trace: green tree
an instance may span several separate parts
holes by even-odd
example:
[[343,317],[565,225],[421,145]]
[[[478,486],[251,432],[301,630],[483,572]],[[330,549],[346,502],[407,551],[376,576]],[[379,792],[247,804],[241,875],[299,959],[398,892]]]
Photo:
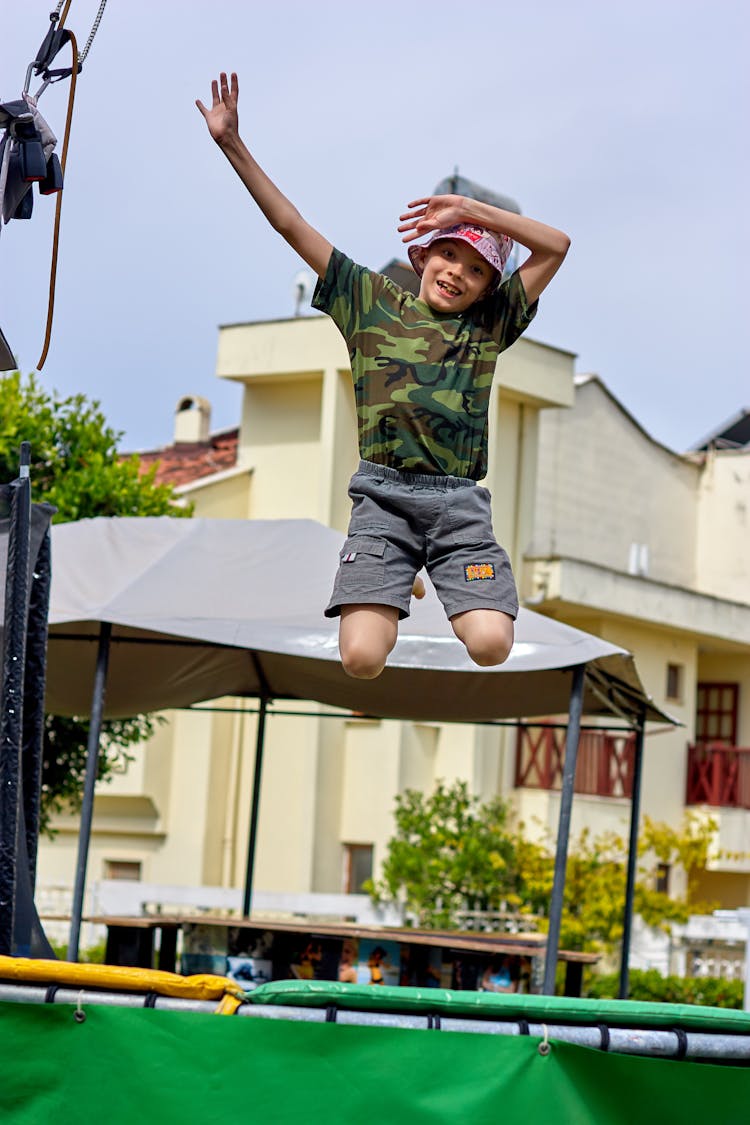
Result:
[[[497,798],[483,804],[460,781],[449,786],[441,781],[431,795],[409,790],[396,798],[394,835],[389,842],[381,878],[367,888],[375,900],[401,903],[409,923],[428,928],[456,928],[458,914],[465,909],[510,910],[538,916],[540,929],[546,930],[554,870],[554,841],[549,837],[532,839],[522,823],[515,822],[506,803]],[[567,949],[612,952],[621,938],[625,895],[627,842],[613,832],[595,836],[585,829],[569,846],[560,944]],[[679,831],[646,819],[641,832],[634,906],[647,924],[665,929],[710,906],[695,900],[696,875],[705,868],[716,825],[712,822],[688,816]],[[685,871],[687,888],[683,896],[671,897],[657,889],[657,866],[665,863]]]
[[[64,397],[46,389],[34,375],[25,378],[17,371],[0,376],[0,480],[9,481],[18,476],[19,445],[26,439],[31,445],[31,479],[33,500],[49,502],[57,508],[54,523],[99,516],[187,516],[191,512],[175,504],[172,487],[155,482],[156,465],[143,472],[138,456],[123,457],[117,450],[121,434],[109,427],[98,403],[78,394]],[[85,720],[47,715],[45,728],[42,783],[41,824],[48,829],[50,815],[67,804],[78,807],[83,783],[88,724]],[[153,732],[154,720],[147,715],[127,720],[109,720],[103,725],[99,774],[102,780],[123,769],[130,757],[128,748]]]
[[389,843],[381,881],[365,885],[376,899],[399,900],[404,903],[408,916],[420,927],[451,928],[456,912],[463,908],[499,909],[503,901],[514,889],[513,846],[507,830],[507,806],[499,799],[480,807],[476,798],[470,795],[465,781],[449,787],[441,782],[429,797],[412,789],[396,797],[396,833]]

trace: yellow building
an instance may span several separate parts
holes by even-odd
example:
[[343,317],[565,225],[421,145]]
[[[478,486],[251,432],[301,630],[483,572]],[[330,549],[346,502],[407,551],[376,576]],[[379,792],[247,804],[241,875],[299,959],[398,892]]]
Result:
[[[717,800],[720,847],[750,852],[750,776],[744,772],[745,757],[726,750],[690,751],[696,738],[750,747],[750,694],[750,584],[747,535],[750,452],[741,448],[677,455],[652,440],[595,377],[574,377],[574,355],[523,336],[500,360],[491,402],[488,486],[492,492],[497,536],[511,555],[523,603],[631,649],[648,692],[685,725],[646,741],[643,808],[651,816],[678,824],[689,800]],[[394,796],[408,787],[430,789],[437,779],[463,778],[482,799],[502,792],[524,816],[556,830],[558,806],[554,757],[536,734],[495,728],[332,719],[310,704],[268,721],[255,883],[259,890],[296,893],[355,891],[381,861],[392,827]],[[242,385],[242,412],[237,434],[209,435],[209,404],[189,394],[177,404],[173,446],[149,456],[177,459],[184,468],[180,493],[194,505],[196,516],[222,518],[314,518],[344,531],[348,518],[347,481],[357,462],[355,411],[346,346],[327,317],[310,316],[225,326],[220,330],[216,375]],[[222,700],[214,711],[173,713],[128,771],[97,793],[89,867],[89,880],[131,876],[155,884],[243,886],[256,722],[253,701]],[[628,743],[624,736],[588,735],[572,827],[624,829],[629,813]],[[40,847],[40,887],[72,883],[76,824],[61,817],[56,842]],[[727,906],[750,903],[750,861],[719,862],[706,891]]]

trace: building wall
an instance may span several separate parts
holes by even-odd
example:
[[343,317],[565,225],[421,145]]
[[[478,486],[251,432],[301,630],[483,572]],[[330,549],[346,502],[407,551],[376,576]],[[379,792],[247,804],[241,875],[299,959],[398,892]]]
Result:
[[578,385],[574,411],[550,410],[541,414],[539,446],[539,487],[535,503],[532,539],[525,549],[531,556],[561,556],[590,561],[625,573],[629,571],[634,544],[648,550],[645,572],[653,579],[694,589],[696,581],[696,507],[701,474],[700,467],[650,441],[595,378]]
[[[654,818],[678,824],[685,810],[686,746],[694,731],[695,685],[700,678],[737,678],[745,701],[740,717],[742,737],[750,746],[750,645],[742,640],[748,595],[745,508],[748,460],[740,456],[704,461],[678,457],[650,440],[596,379],[573,388],[573,356],[523,338],[501,358],[491,402],[488,476],[496,528],[535,607],[632,650],[643,682],[656,701],[685,725],[647,738],[644,766],[643,810]],[[514,790],[516,732],[492,727],[343,720],[312,704],[286,705],[267,721],[255,880],[257,890],[340,891],[346,844],[372,844],[377,869],[392,831],[394,796],[408,788],[431,789],[438,780],[464,779],[481,798],[509,795],[523,821],[555,836],[560,796],[536,790]],[[315,518],[344,531],[350,514],[346,486],[357,460],[355,409],[345,345],[326,317],[231,327],[221,331],[217,373],[244,386],[238,468],[181,490],[200,516],[212,518]],[[125,775],[98,792],[88,877],[103,878],[107,859],[141,859],[144,881],[241,887],[244,883],[257,726],[254,701],[221,700],[202,714],[173,712]],[[618,799],[576,797],[572,829],[626,831],[630,804]],[[73,883],[76,820],[61,817],[59,837],[40,851],[40,880]],[[630,573],[633,543],[647,546],[648,579]],[[715,603],[701,603],[702,632],[690,628],[695,589],[715,595]],[[666,699],[667,664],[683,668],[680,698]],[[743,818],[724,818],[724,837],[750,841]],[[733,612],[740,623],[730,646],[721,631]],[[552,574],[561,559],[583,560],[577,571]],[[744,873],[735,871],[732,896],[742,895]],[[734,597],[739,605],[730,610],[721,598]],[[537,566],[552,575],[546,585]]]
[[196,487],[180,490],[185,499],[193,506],[193,516],[200,518],[233,519],[248,518],[248,514],[252,492],[252,470],[220,475],[219,479],[207,478]]
[[750,595],[750,450],[738,451],[711,451],[706,454],[701,473],[701,485],[698,498],[696,577],[698,587],[721,598],[747,603]]

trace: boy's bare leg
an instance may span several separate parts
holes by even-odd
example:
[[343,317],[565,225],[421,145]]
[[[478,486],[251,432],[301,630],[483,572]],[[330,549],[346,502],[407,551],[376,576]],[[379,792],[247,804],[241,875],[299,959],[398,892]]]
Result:
[[374,679],[382,672],[388,655],[395,645],[397,640],[399,612],[395,606],[367,605],[342,605],[339,632],[339,647],[342,664],[346,673],[355,678]]
[[455,615],[449,620],[456,635],[463,643],[473,661],[479,666],[488,667],[502,664],[510,654],[514,637],[514,619],[502,611],[490,609],[478,609],[466,611]]

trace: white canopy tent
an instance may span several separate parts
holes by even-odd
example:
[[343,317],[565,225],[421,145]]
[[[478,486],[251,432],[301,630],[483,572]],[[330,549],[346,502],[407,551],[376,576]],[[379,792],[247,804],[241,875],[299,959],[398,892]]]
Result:
[[477,721],[568,712],[572,667],[587,665],[583,711],[588,714],[618,714],[631,721],[645,710],[647,719],[670,721],[645,694],[629,652],[544,616],[520,609],[512,655],[504,665],[486,670],[475,666],[453,634],[429,580],[425,599],[412,602],[413,614],[401,623],[399,641],[382,676],[372,681],[353,681],[341,669],[337,646],[338,623],[323,616],[343,539],[343,535],[312,520],[248,521],[162,518],[98,518],[54,526],[47,702],[49,711],[62,714],[87,714],[95,663],[95,641],[101,622],[111,623],[111,653],[104,714],[112,717],[177,706],[226,695],[310,699],[387,718],[441,721]]
[[400,626],[400,639],[380,678],[365,682],[346,677],[337,656],[337,623],[322,616],[344,536],[311,520],[243,521],[158,518],[102,518],[54,526],[52,534],[52,583],[47,678],[47,711],[92,716],[70,947],[77,953],[101,719],[192,704],[225,695],[258,697],[260,704],[245,904],[249,913],[266,715],[271,699],[307,699],[384,718],[468,722],[569,714],[544,990],[553,991],[581,714],[618,715],[637,730],[624,962],[626,972],[637,832],[641,756],[646,721],[673,722],[647,697],[629,653],[596,637],[523,609],[519,612],[514,649],[505,665],[484,670],[474,665],[454,635],[429,581],[426,596]]

